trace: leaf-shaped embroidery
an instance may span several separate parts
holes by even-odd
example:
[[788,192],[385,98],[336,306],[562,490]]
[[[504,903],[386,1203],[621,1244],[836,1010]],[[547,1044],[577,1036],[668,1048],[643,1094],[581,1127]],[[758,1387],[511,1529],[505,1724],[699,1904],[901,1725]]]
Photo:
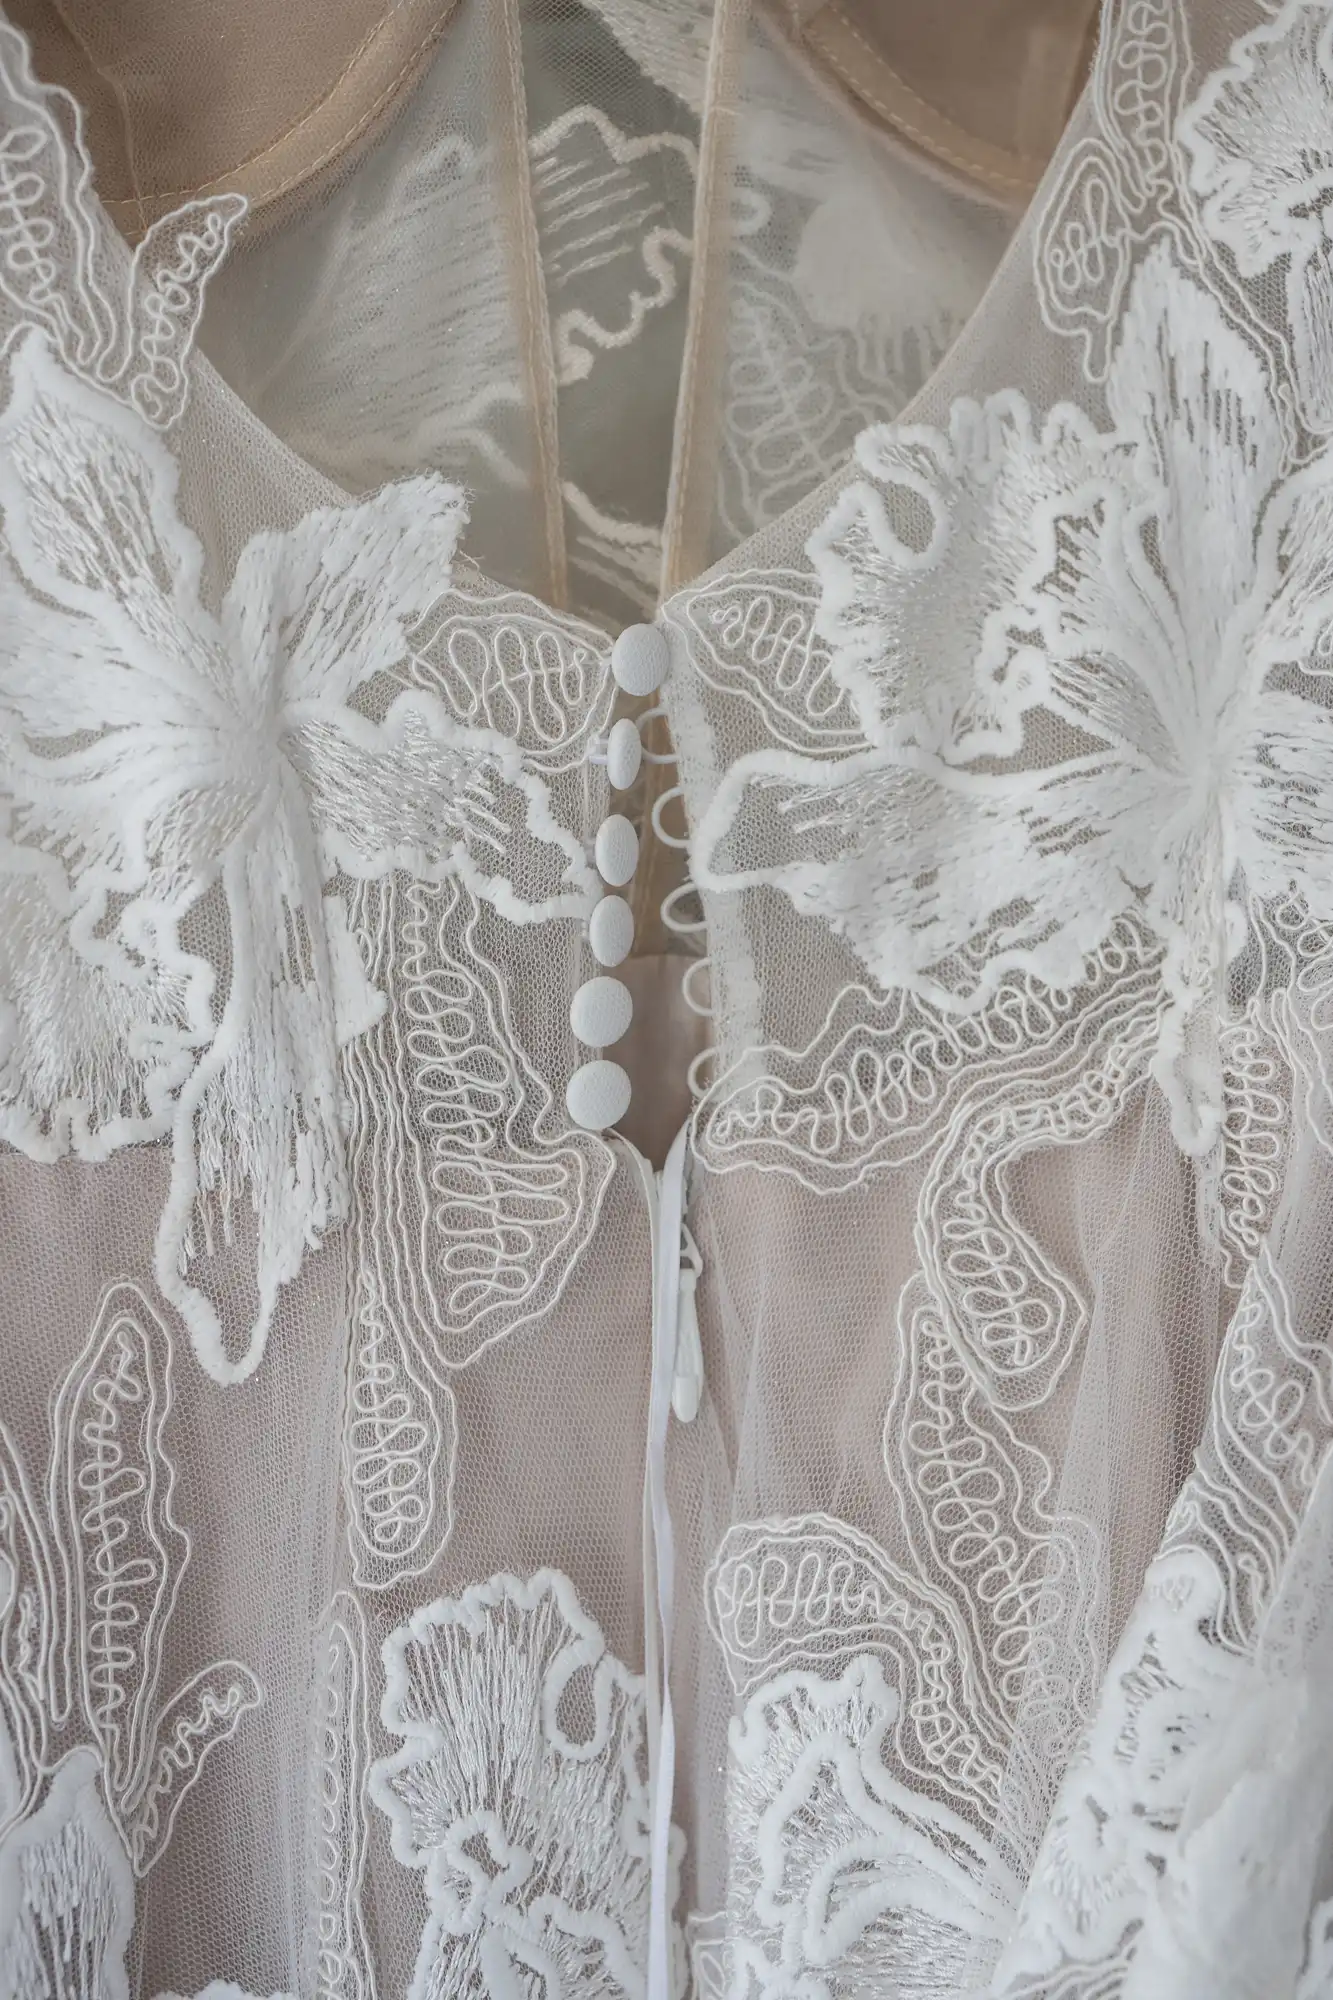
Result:
[[169,1334],[136,1287],[122,1284],[108,1292],[86,1347],[62,1385],[55,1403],[50,1505],[54,1537],[64,1568],[69,1612],[62,1639],[66,1670],[79,1693],[84,1717],[106,1760],[107,1782],[113,1811],[131,1806],[141,1790],[152,1751],[163,1646],[190,1543],[172,1514],[173,1472],[163,1446],[163,1432],[172,1402]]
[[[545,1312],[559,1295],[593,1230],[615,1161],[604,1139],[570,1129],[550,1084],[527,1056],[515,1023],[515,961],[502,976],[481,907],[460,883],[370,885],[353,902],[371,976],[391,997],[385,1019],[344,1053],[355,1122],[353,1144],[367,1219],[365,1253],[375,1259],[378,1292],[436,1380],[447,1384],[447,1370],[467,1364],[493,1342]],[[402,1271],[376,1214],[420,1216],[421,1256]]]
[[153,1746],[136,1797],[126,1802],[134,1808],[126,1823],[127,1841],[136,1876],[146,1875],[165,1850],[177,1812],[213,1749],[234,1735],[245,1713],[261,1704],[263,1692],[251,1670],[233,1661],[218,1661],[196,1672],[171,1698],[158,1715]]
[[580,769],[590,743],[607,724],[615,689],[609,666],[610,651],[604,633],[565,614],[553,614],[531,597],[516,591],[482,591],[465,587],[462,578],[416,628],[406,674],[410,680],[445,704],[461,725],[492,730],[518,747],[526,766],[547,775]]
[[308,1927],[302,1990],[334,2000],[375,2000],[376,1985],[372,1953],[361,1904],[368,1829],[364,1791],[370,1729],[370,1710],[364,1618],[352,1594],[340,1591],[334,1599],[316,1634],[310,1722],[307,1866],[317,1911]]
[[864,737],[846,685],[833,671],[831,642],[818,630],[819,585],[809,574],[794,569],[756,572],[731,572],[672,598],[663,615],[684,634],[693,672],[710,687],[743,698],[760,711],[772,736],[789,748],[814,752],[856,748]]
[[[408,1330],[400,1314],[411,1309],[410,1294],[391,1269],[380,1274],[375,1257],[361,1254],[360,1239],[368,1233],[363,1205],[356,1204],[358,1246],[351,1308],[353,1328],[348,1360],[343,1446],[343,1469],[353,1573],[361,1587],[380,1590],[431,1567],[446,1544],[453,1528],[453,1481],[457,1440],[456,1400],[450,1387],[430,1379],[419,1351],[424,1329]],[[395,1161],[406,1139],[402,1133],[387,1132],[366,1163],[374,1175],[374,1155],[382,1152]],[[354,1114],[359,1110],[363,1079],[359,1064],[350,1081]]]
[[226,1659],[196,1671],[163,1707],[157,1698],[170,1621],[188,1556],[189,1541],[172,1514],[175,1471],[164,1440],[172,1403],[172,1337],[134,1284],[124,1281],[108,1289],[89,1340],[56,1390],[45,1515],[8,1435],[0,1428],[0,1991],[30,2000],[129,2000],[125,1956],[135,1919],[134,1877],[146,1874],[163,1854],[176,1813],[207,1759],[263,1697],[250,1669]]

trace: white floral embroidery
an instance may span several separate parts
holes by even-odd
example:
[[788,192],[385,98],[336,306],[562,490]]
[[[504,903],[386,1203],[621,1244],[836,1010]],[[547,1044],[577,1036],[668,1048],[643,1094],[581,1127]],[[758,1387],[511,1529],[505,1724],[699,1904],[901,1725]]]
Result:
[[[1222,981],[1246,934],[1249,902],[1298,895],[1314,916],[1333,916],[1333,730],[1318,675],[1332,610],[1328,523],[1333,517],[1333,456],[1289,473],[1277,414],[1260,359],[1161,247],[1139,269],[1107,387],[1114,430],[1098,435],[1078,412],[1060,407],[1038,429],[1015,394],[955,407],[948,437],[916,429],[870,433],[859,455],[904,510],[928,510],[925,544],[904,539],[877,489],[853,486],[809,549],[826,587],[823,615],[837,673],[855,700],[867,747],[838,760],[767,749],[738,759],[723,779],[694,844],[695,879],[717,891],[770,882],[843,935],[878,981],[974,1009],[1010,967],[1068,986],[1119,915],[1140,911],[1167,946],[1162,973],[1170,1000],[1153,1069],[1169,1096],[1179,1143],[1207,1151],[1221,1128],[1219,1064],[1200,1017],[1225,999]],[[1026,768],[1005,761],[1022,743]]]
[[797,1993],[811,2000],[852,1993],[979,1992],[1012,1921],[1019,1884],[978,1823],[993,1806],[991,1747],[983,1727],[960,1713],[962,1627],[862,1535],[824,1516],[796,1521],[739,1525],[730,1532],[710,1575],[710,1620],[736,1689],[750,1692],[731,1725],[725,1799],[729,1875],[726,1908],[689,1925],[696,1987],[717,2000]]
[[1275,16],[1236,41],[1227,63],[1212,76],[1178,121],[1178,137],[1189,162],[1190,188],[1202,200],[1203,227],[1230,251],[1242,279],[1260,279],[1281,263],[1296,382],[1306,418],[1319,431],[1333,430],[1333,259],[1329,231],[1333,190],[1333,128],[1329,125],[1333,92],[1333,17],[1324,0],[1287,0]]
[[1155,238],[1169,235],[1184,262],[1195,262],[1190,222],[1178,213],[1181,175],[1176,143],[1177,118],[1191,71],[1189,40],[1181,0],[1109,0],[1086,100],[1090,129],[1052,161],[1054,180],[1034,221],[1032,272],[1036,296],[1045,325],[1054,333],[1077,341],[1085,379],[1104,382],[1136,257]]
[[1301,1330],[1283,1277],[1266,1246],[1251,1266],[1220,1357],[1205,1434],[1111,1665],[1086,1734],[1071,1759],[1001,1965],[1000,1992],[1043,1992],[1070,1965],[1105,1973],[1133,1956],[1133,1995],[1185,1992],[1243,1996],[1293,1991],[1314,1898],[1315,1860],[1329,1818],[1326,1774],[1333,1744],[1324,1694],[1333,1639],[1326,1601],[1333,1541],[1333,1357],[1321,1335]]
[[753,1697],[731,1731],[728,1803],[733,1889],[751,1902],[750,1925],[736,1944],[731,1995],[788,1993],[795,1982],[815,2000],[862,1984],[867,1992],[923,1993],[935,1989],[963,1993],[981,1986],[1008,1927],[1015,1890],[973,1827],[946,1806],[904,1786],[886,1767],[883,1742],[898,1705],[873,1657],[860,1656],[833,1683],[800,1671],[780,1676]]
[[1315,1891],[1329,1812],[1326,1779],[1333,1734],[1325,1691],[1333,1631],[1322,1609],[1330,1551],[1330,1460],[1304,1530],[1317,1549],[1320,1577],[1301,1576],[1299,1559],[1268,1615],[1267,1627],[1282,1623],[1282,1598],[1294,1598],[1304,1657],[1279,1659],[1264,1635],[1254,1655],[1229,1649],[1219,1634],[1226,1583],[1206,1554],[1188,1546],[1156,1560],[1110,1669],[1097,1718],[1070,1769],[1011,1941],[997,1968],[997,1993],[1041,1991],[1076,1964],[1088,1982],[1132,1957],[1127,1995],[1203,1994],[1233,1997],[1325,1991],[1298,1979],[1320,1946]]
[[1052,1469],[973,1388],[921,1278],[909,1282],[900,1305],[900,1372],[884,1427],[885,1465],[909,1559],[901,1562],[848,1525],[826,1516],[735,1524],[721,1545],[708,1576],[708,1621],[743,1709],[732,1724],[726,1789],[728,1904],[690,1926],[699,1990],[731,2000],[796,1992],[815,2000],[853,1993],[980,1993],[1009,1933],[1051,1803],[1041,1774],[1063,1768],[1099,1682],[1095,1608],[1100,1555],[1088,1524],[1051,1504]]
[[[259,1362],[279,1287],[347,1207],[336,1046],[376,1020],[384,999],[368,987],[333,878],[380,879],[396,869],[435,881],[454,876],[516,924],[585,909],[596,881],[580,842],[553,819],[545,780],[527,770],[514,740],[487,726],[463,726],[432,692],[401,683],[409,626],[445,589],[463,505],[457,490],[425,477],[249,542],[216,613],[208,608],[200,547],[175,513],[176,464],[138,416],[67,376],[35,333],[15,352],[11,401],[0,423],[0,486],[9,556],[0,573],[0,757],[11,808],[0,866],[0,1023],[5,1035],[0,1131],[34,1157],[101,1157],[129,1141],[171,1134],[174,1172],[155,1251],[158,1280],[186,1319],[202,1359],[218,1380],[241,1380]],[[197,1281],[247,1184],[256,1212],[255,1321],[242,1353],[228,1353],[215,1305]]]
[[[61,1764],[40,1807],[0,1839],[0,1975],[6,1992],[32,2000],[63,2000],[67,1992],[83,2000],[130,2000],[125,1958],[134,1924],[134,1887],[128,1859],[101,1797],[99,1758],[89,1747],[79,1747]],[[0,1735],[0,1775],[8,1746]],[[65,1983],[68,1968],[76,1984]]]
[[1165,1866],[1185,1802],[1213,1747],[1213,1727],[1241,1672],[1238,1658],[1209,1642],[1208,1628],[1216,1604],[1216,1579],[1209,1563],[1192,1554],[1156,1564],[1111,1664],[1096,1720],[1066,1774],[1065,1801],[1054,1817],[1022,1906],[1018,1934],[999,1963],[1001,1989],[1020,1976],[1054,1971],[1066,1955],[1092,1965],[1115,1955]]
[[[412,2000],[445,2000],[459,1992],[520,1992],[532,1984],[552,1993],[639,2000],[645,1989],[648,1927],[649,1845],[644,1684],[605,1649],[601,1631],[582,1611],[568,1578],[548,1570],[525,1582],[502,1575],[423,1608],[386,1640],[383,1721],[404,1747],[370,1768],[370,1795],[389,1818],[394,1855],[423,1874],[429,1910],[410,1991]],[[673,1872],[679,1861],[679,1838],[673,1842]]]
[[148,1875],[168,1845],[175,1816],[209,1757],[263,1697],[248,1668],[222,1659],[194,1673],[166,1700],[159,1693],[169,1630],[190,1546],[171,1509],[175,1470],[163,1441],[173,1399],[170,1336],[135,1286],[110,1289],[87,1345],[61,1383],[55,1401],[48,1506],[40,1507],[13,1439],[0,1423],[0,1991],[30,2000],[130,2000],[125,1958],[134,1924],[136,1879]]

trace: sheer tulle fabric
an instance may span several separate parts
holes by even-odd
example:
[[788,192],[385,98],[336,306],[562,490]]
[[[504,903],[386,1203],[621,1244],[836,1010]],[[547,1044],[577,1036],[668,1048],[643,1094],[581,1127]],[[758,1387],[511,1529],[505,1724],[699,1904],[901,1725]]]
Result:
[[[1030,7],[1012,125],[888,9],[463,0],[376,121],[277,192],[254,171],[184,201],[100,207],[75,105],[0,21],[0,1195],[0,1992],[24,2000],[292,1995],[760,2000],[1313,1998],[1333,1990],[1331,1639],[1333,778],[1333,273],[1322,215],[1332,182],[1333,14],[1315,2],[1108,5],[1088,83],[1043,175],[1054,88],[1073,89],[1083,26]],[[661,688],[627,695],[612,641],[648,619],[670,649]],[[591,1091],[614,1063],[633,1093],[624,1118],[576,1120]],[[618,813],[639,837],[638,869],[617,881],[601,830]],[[633,919],[632,956],[597,942]]]

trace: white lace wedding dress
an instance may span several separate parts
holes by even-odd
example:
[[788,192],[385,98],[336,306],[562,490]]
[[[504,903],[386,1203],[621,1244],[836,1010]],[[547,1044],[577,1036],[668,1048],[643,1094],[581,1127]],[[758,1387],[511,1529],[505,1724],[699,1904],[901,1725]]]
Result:
[[[1310,2000],[1333,1993],[1333,17],[1328,0],[1109,0],[1088,81],[1045,173],[971,175],[869,117],[792,10],[690,0],[463,0],[394,115],[295,206],[266,184],[100,203],[74,103],[0,20],[0,1996],[12,2000],[267,1996],[523,2000]],[[832,56],[874,35],[835,6],[817,16]]]

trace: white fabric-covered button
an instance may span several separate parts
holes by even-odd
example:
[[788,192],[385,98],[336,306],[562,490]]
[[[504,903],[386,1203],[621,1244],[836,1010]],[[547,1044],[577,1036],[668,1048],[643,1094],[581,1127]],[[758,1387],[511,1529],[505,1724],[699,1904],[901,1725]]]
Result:
[[596,865],[604,880],[613,886],[619,886],[628,882],[633,875],[637,864],[639,845],[637,834],[632,824],[623,814],[611,814],[603,821],[597,832],[594,850]]
[[597,1058],[581,1066],[570,1079],[566,1091],[566,1104],[570,1115],[576,1124],[587,1130],[600,1131],[613,1125],[624,1116],[631,1102],[631,1083],[628,1074],[617,1062]]
[[572,999],[570,1009],[570,1024],[576,1039],[590,1047],[601,1048],[615,1043],[626,1033],[632,1020],[633,1004],[629,990],[620,980],[598,975],[579,986]]
[[663,634],[652,624],[636,624],[623,630],[614,643],[611,658],[612,673],[619,686],[633,696],[645,696],[655,691],[665,677],[670,661],[669,647]]
[[640,768],[642,753],[642,742],[636,724],[628,718],[622,718],[614,724],[610,732],[607,746],[606,765],[609,782],[614,789],[623,790],[633,784]]
[[617,966],[626,958],[633,944],[634,922],[630,904],[620,896],[608,895],[595,905],[589,921],[589,944],[595,958],[604,966]]

